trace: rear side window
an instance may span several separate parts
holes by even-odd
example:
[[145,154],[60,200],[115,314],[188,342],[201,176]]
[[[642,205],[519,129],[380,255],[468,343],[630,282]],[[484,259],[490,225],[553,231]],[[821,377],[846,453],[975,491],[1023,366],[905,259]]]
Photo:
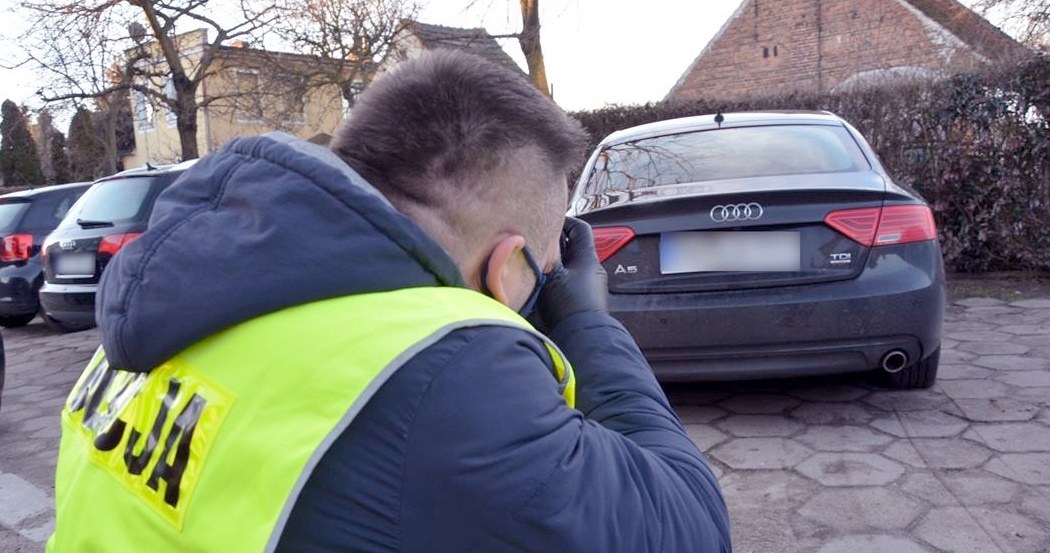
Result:
[[37,196],[29,210],[22,224],[23,228],[39,232],[53,230],[61,221],[82,191],[76,190],[60,193],[48,193]]
[[584,190],[584,194],[598,194],[609,191],[635,190],[659,186],[727,179],[798,174],[848,172],[868,170],[870,166],[857,144],[843,127],[815,125],[772,126],[729,128],[661,136],[607,147],[600,153]]
[[75,227],[77,220],[99,222],[121,223],[145,221],[148,217],[155,199],[169,179],[158,177],[132,177],[99,182],[92,186],[74,206],[60,227]]
[[19,223],[26,208],[28,207],[29,203],[25,201],[6,201],[0,200],[0,234],[7,234],[16,230]]
[[56,224],[62,220],[76,201],[81,195],[83,191],[78,191],[62,196],[56,205],[54,205],[51,215]]

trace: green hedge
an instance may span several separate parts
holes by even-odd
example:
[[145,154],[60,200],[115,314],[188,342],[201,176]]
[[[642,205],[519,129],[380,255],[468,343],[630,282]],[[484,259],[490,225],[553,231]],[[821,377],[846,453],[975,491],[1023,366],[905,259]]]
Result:
[[590,133],[593,143],[616,130],[663,119],[733,111],[799,109],[831,111],[852,123],[871,143],[894,178],[917,189],[934,208],[947,267],[956,271],[1031,270],[1050,271],[1050,57],[1044,56],[993,72],[959,76],[933,83],[910,83],[893,88],[820,95],[794,95],[729,102],[707,100],[615,107],[572,113]]

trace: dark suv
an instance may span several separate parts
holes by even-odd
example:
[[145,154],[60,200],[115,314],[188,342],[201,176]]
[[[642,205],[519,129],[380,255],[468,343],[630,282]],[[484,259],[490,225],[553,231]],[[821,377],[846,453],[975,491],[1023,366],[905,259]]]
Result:
[[45,238],[59,223],[76,200],[87,190],[91,183],[73,183],[11,193],[0,196],[0,235],[2,239],[2,249],[0,253],[0,326],[7,327],[23,326],[35,318],[40,309],[37,294],[43,283],[43,275],[40,257],[41,246]]
[[130,170],[96,181],[43,243],[45,282],[39,293],[45,320],[54,329],[64,331],[80,330],[94,326],[95,294],[100,277],[110,259],[123,247],[135,239],[145,230],[155,201],[159,194],[196,160],[175,165]]

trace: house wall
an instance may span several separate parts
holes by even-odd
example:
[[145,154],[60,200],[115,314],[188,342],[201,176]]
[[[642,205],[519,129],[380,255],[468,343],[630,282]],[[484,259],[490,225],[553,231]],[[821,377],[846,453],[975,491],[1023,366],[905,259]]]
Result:
[[[170,113],[162,106],[152,106],[152,116],[145,125],[143,121],[134,118],[135,140],[135,150],[122,157],[123,166],[127,169],[139,167],[147,163],[158,165],[174,163],[181,160],[181,144],[175,122],[174,115]],[[201,112],[197,116],[198,126],[198,152],[202,156],[208,153],[207,142],[203,132],[205,117],[205,113]],[[132,102],[136,101],[133,97]]]
[[[248,60],[216,61],[216,75],[206,82],[208,96],[215,99],[199,116],[205,120],[198,125],[199,137],[207,143],[207,149],[201,148],[201,154],[219,149],[232,138],[281,131],[306,139],[320,133],[332,134],[342,120],[343,110],[341,92],[336,84],[310,89],[304,94],[286,81],[289,77],[281,71],[295,72],[297,68],[269,60],[256,61]],[[275,71],[274,65],[281,66]]]
[[[173,115],[155,101],[151,101],[135,92],[131,92],[130,97],[135,135],[135,150],[121,159],[125,168],[139,167],[148,162],[156,165],[172,163],[181,160],[181,146]],[[188,72],[192,72],[197,68],[204,50],[207,39],[206,30],[195,30],[177,36],[176,40],[179,47],[183,69]],[[155,42],[142,46],[150,51],[151,59],[142,63],[151,63],[167,67],[159,47]],[[164,82],[152,82],[148,85],[157,90],[163,90]],[[201,154],[205,153],[200,135],[198,135],[198,149]],[[134,55],[134,51],[129,49],[128,56]],[[199,113],[198,126],[203,118]],[[141,117],[144,109],[147,117]]]
[[377,79],[389,71],[400,62],[417,57],[422,54],[426,50],[421,40],[410,31],[407,27],[399,31],[391,40],[391,47],[378,65],[375,76],[373,80]]
[[[276,93],[287,89],[282,80],[281,69],[293,69],[287,59],[281,59],[285,66],[270,57],[253,58],[240,55],[214,60],[209,71],[213,74],[202,82],[197,92],[197,101],[202,104],[206,98],[211,100],[210,104],[197,110],[197,144],[200,157],[215,151],[232,138],[255,135],[278,130],[306,139],[321,133],[332,134],[343,118],[342,95],[337,85],[314,89],[302,97],[302,114],[293,114],[286,94]],[[124,168],[139,167],[146,163],[165,164],[182,160],[181,147],[174,115],[164,107],[154,104],[151,117],[135,120],[136,150],[123,158]],[[199,36],[201,48],[188,47],[184,49],[183,66],[188,71],[194,70],[204,50],[204,36]],[[256,74],[254,92],[248,89],[238,75],[247,73]],[[159,90],[163,83],[153,83]]]
[[817,92],[828,91],[857,73],[894,67],[917,67],[945,73],[966,71],[983,62],[982,58],[944,29],[902,0],[745,0],[736,13],[690,67],[668,95],[668,99],[715,98],[729,99],[797,92]]

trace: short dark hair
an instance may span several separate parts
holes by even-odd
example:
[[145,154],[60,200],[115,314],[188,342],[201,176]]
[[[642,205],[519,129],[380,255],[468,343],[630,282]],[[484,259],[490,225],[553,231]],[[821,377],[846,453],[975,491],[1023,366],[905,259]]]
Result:
[[[402,63],[372,83],[360,96],[348,119],[336,133],[330,148],[368,181],[386,194],[396,205],[406,202],[418,205],[440,206],[484,183],[476,178],[500,167],[508,157],[525,150],[538,151],[554,171],[568,173],[582,161],[586,136],[578,122],[568,116],[521,75],[473,55],[453,50],[434,50]],[[460,190],[448,190],[448,183],[455,183]]]

